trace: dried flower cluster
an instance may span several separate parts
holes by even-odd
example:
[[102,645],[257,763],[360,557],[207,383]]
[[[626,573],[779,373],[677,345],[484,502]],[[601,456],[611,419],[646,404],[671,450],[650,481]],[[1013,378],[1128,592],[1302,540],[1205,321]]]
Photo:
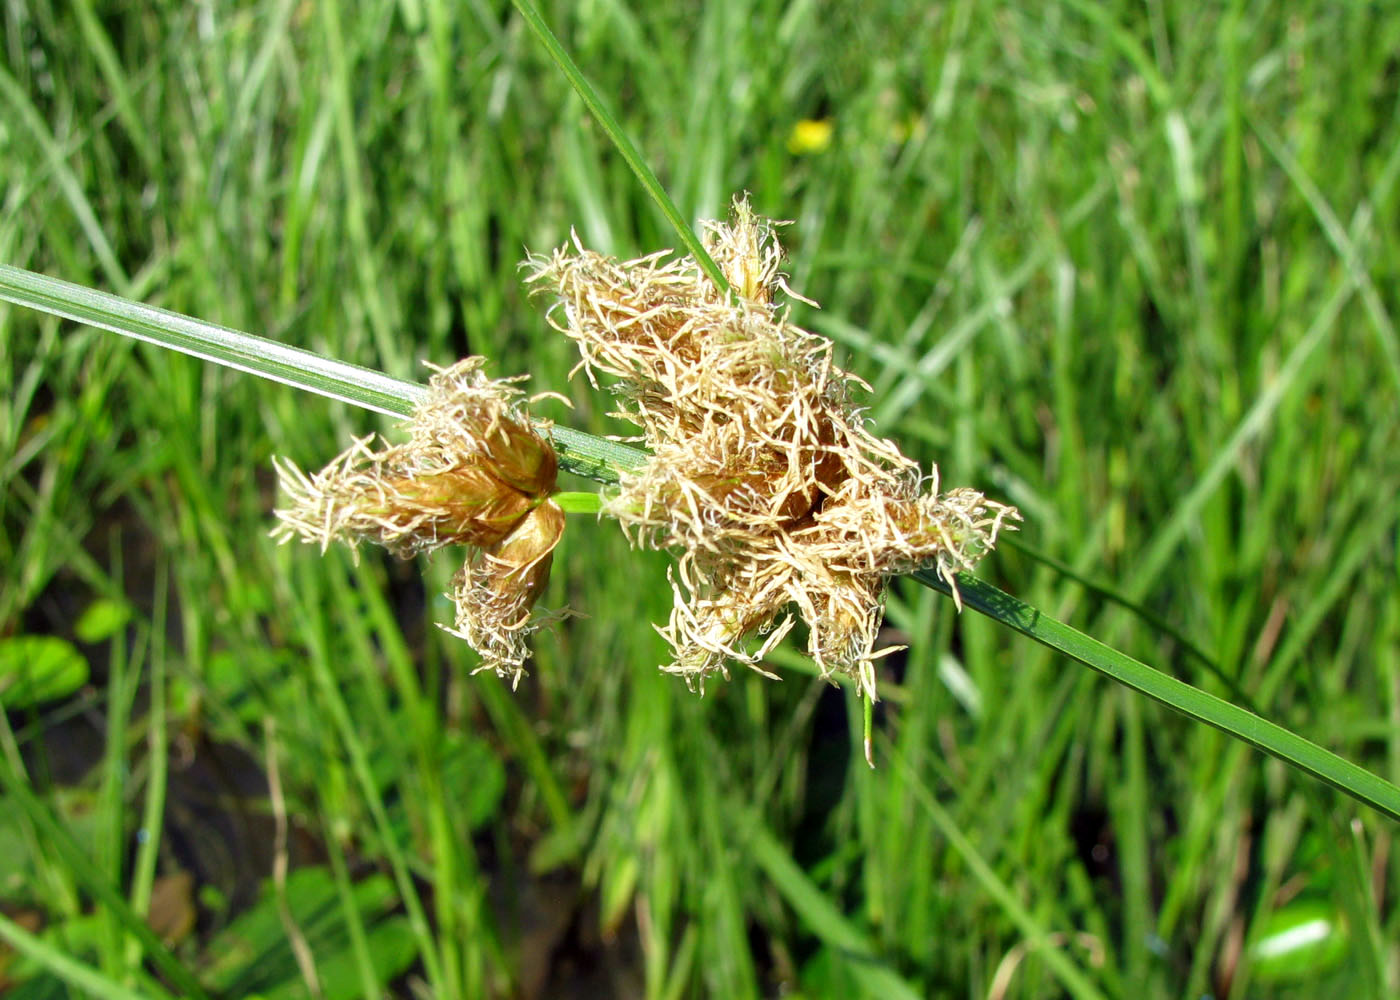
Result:
[[[697,687],[735,661],[764,673],[761,659],[801,616],[809,628],[809,652],[825,675],[848,674],[871,700],[876,696],[874,661],[892,649],[875,649],[887,578],[931,563],[957,594],[954,573],[971,568],[1019,514],[969,488],[940,494],[936,469],[927,477],[890,442],[872,435],[851,395],[865,384],[833,365],[831,342],[793,326],[775,295],[786,292],[773,227],[736,200],[734,222],[707,226],[706,246],[731,285],[732,295],[716,287],[694,260],[661,253],[623,263],[575,245],[531,261],[531,282],[556,294],[561,308],[550,321],[578,343],[590,381],[600,372],[616,379],[624,416],[637,424],[652,455],[640,470],[626,474],[606,508],[638,542],[679,552],[672,580],[676,604],[663,634],[673,647],[672,671]],[[319,542],[373,540],[404,556],[459,543],[474,548],[449,594],[457,607],[453,629],[482,655],[483,664],[518,682],[528,653],[525,638],[541,622],[531,611],[543,588],[566,517],[556,501],[557,457],[549,441],[531,420],[513,380],[486,379],[480,358],[468,358],[436,374],[408,426],[409,441],[375,451],[366,437],[311,477],[284,459],[276,465],[289,506],[279,511],[274,537]]]
[[[745,201],[736,201],[733,223],[708,225],[705,244],[735,292],[726,296],[690,257],[668,260],[664,253],[624,262],[573,245],[531,262],[530,281],[557,294],[563,313],[551,312],[552,323],[578,343],[590,380],[599,372],[615,377],[625,417],[639,425],[652,456],[643,469],[626,477],[607,509],[645,545],[677,550],[674,611],[664,633],[674,650],[671,670],[696,687],[734,661],[759,670],[762,656],[792,625],[791,607],[809,626],[809,652],[825,674],[849,673],[870,698],[876,697],[873,661],[892,649],[875,650],[887,577],[931,563],[948,583],[988,551],[1017,511],[967,488],[939,495],[936,471],[925,479],[891,442],[872,436],[850,396],[864,383],[833,365],[830,341],[792,326],[774,293],[790,294],[779,271],[781,252],[770,223],[755,218]],[[752,649],[751,636],[767,636],[760,649]]]
[[548,578],[553,550],[564,530],[565,514],[550,497],[556,490],[557,460],[554,449],[526,413],[515,379],[491,380],[480,371],[484,359],[470,356],[432,377],[427,395],[406,425],[409,441],[374,451],[371,437],[358,440],[320,472],[309,476],[288,460],[275,461],[288,506],[275,512],[280,521],[272,534],[282,543],[296,536],[325,548],[335,539],[355,547],[362,539],[376,542],[403,556],[463,543],[474,550],[453,582],[454,626],[448,631],[466,640],[482,657],[482,664],[517,683],[528,655],[525,639],[543,619],[530,613]]

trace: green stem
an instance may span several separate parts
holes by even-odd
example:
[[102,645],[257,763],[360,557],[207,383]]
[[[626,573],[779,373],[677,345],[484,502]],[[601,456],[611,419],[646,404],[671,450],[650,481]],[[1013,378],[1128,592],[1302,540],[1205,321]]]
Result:
[[[1400,788],[1376,775],[1255,714],[1165,674],[1078,631],[992,585],[966,574],[957,574],[957,587],[964,606],[991,618],[1191,718],[1204,722],[1325,782],[1394,819],[1400,820]],[[933,570],[925,569],[912,574],[917,582],[948,595],[952,590]]]
[[549,497],[567,514],[599,514],[603,508],[600,495],[595,492],[558,492]]
[[563,73],[618,150],[620,154],[673,228],[686,249],[717,288],[727,295],[731,291],[729,283],[684,218],[619,122],[550,29],[537,9],[529,0],[513,0],[515,6],[545,50]]
[[[0,263],[0,299],[161,346],[337,400],[393,416],[408,417],[426,396],[426,386],[296,347],[16,267]],[[549,429],[564,470],[608,485],[617,483],[619,470],[637,469],[646,459],[643,451],[562,426]]]

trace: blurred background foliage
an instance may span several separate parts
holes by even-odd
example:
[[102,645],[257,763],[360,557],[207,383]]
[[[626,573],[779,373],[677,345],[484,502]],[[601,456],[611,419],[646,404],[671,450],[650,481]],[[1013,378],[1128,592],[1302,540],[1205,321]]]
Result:
[[[512,694],[439,630],[451,559],[415,564],[269,543],[273,453],[313,467],[384,422],[373,415],[45,316],[0,305],[0,697],[4,704],[0,914],[50,947],[145,995],[394,996],[1379,996],[1400,990],[1394,826],[1206,728],[1182,720],[915,587],[893,589],[887,626],[909,653],[884,662],[874,772],[860,758],[858,708],[784,651],[782,684],[744,674],[698,698],[664,676],[665,557],[630,551],[614,525],[571,518],[544,602],[584,613],[538,638],[532,675]],[[913,456],[1024,511],[1023,543],[1142,603],[1190,638],[1206,658],[1012,547],[983,567],[1004,589],[1181,678],[1238,700],[1390,778],[1400,780],[1400,605],[1398,601],[1400,17],[1390,3],[975,2],[862,6],[823,2],[642,5],[590,0],[544,13],[690,218],[721,218],[736,191],[783,220],[791,285],[822,304],[793,311],[871,385],[871,419]],[[0,259],[412,378],[469,352],[573,400],[546,415],[596,433],[622,431],[519,283],[518,261],[570,239],[626,256],[676,241],[512,8],[495,2],[40,3],[0,9]],[[0,979],[18,996],[64,996],[63,979],[14,951],[0,951]]]

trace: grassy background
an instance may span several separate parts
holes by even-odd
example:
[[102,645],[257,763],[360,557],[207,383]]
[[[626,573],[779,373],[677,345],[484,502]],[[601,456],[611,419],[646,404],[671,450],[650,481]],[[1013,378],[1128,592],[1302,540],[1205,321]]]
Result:
[[[1188,723],[912,586],[891,593],[888,622],[912,647],[883,676],[875,773],[853,748],[859,710],[782,653],[783,684],[741,675],[699,699],[661,675],[665,558],[629,552],[614,526],[573,519],[544,602],[588,614],[539,638],[532,674],[513,695],[431,624],[447,617],[448,558],[423,566],[269,544],[273,453],[316,466],[379,418],[99,332],[0,306],[1,635],[70,638],[93,671],[76,695],[5,715],[0,910],[53,947],[150,996],[165,989],[115,895],[145,913],[204,988],[229,995],[358,995],[511,996],[871,995],[1377,996],[1400,989],[1394,826],[1202,726]],[[1181,629],[1210,661],[1009,546],[985,566],[1000,586],[1144,660],[1231,697],[1390,778],[1400,779],[1399,539],[1400,239],[1400,17],[1381,4],[1065,3],[957,3],[858,12],[849,4],[556,5],[545,14],[690,217],[721,217],[736,190],[786,220],[792,286],[823,303],[795,318],[836,340],[846,364],[870,383],[878,428],[945,476],[1021,506],[1024,543],[1127,595]],[[493,3],[106,5],[9,4],[0,15],[0,259],[412,377],[470,351],[575,400],[547,415],[593,431],[616,430],[519,284],[518,260],[567,240],[626,255],[676,243],[514,12]],[[1289,964],[1258,950],[1276,930],[1317,918],[1332,930]],[[0,973],[34,996],[63,995],[52,975],[0,953]],[[800,119],[830,120],[828,148],[794,153],[788,138]]]

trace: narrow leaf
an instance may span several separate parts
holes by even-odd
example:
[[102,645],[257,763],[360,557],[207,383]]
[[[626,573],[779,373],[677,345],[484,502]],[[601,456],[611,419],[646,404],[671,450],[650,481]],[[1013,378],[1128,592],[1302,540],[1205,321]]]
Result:
[[[1400,819],[1400,787],[1257,715],[1174,678],[1101,643],[987,583],[961,573],[956,580],[963,604],[1140,692],[1189,717],[1208,724],[1267,753],[1331,785],[1393,819]],[[912,575],[919,583],[948,594],[949,586],[931,570],[921,570]]]
[[728,281],[701,243],[625,131],[550,29],[536,7],[528,0],[513,0],[514,4],[538,40],[568,80],[672,227],[686,249],[717,288],[726,293],[731,292]]
[[299,388],[390,415],[407,416],[425,393],[425,387],[363,367],[331,359],[302,349],[19,268],[0,264],[0,299],[115,332]]
[[[0,299],[151,343],[314,393],[393,416],[408,416],[427,391],[422,385],[285,344],[16,267],[0,264]],[[568,428],[554,426],[551,431],[563,469],[605,483],[617,483],[619,470],[638,468],[645,459],[644,451]]]

